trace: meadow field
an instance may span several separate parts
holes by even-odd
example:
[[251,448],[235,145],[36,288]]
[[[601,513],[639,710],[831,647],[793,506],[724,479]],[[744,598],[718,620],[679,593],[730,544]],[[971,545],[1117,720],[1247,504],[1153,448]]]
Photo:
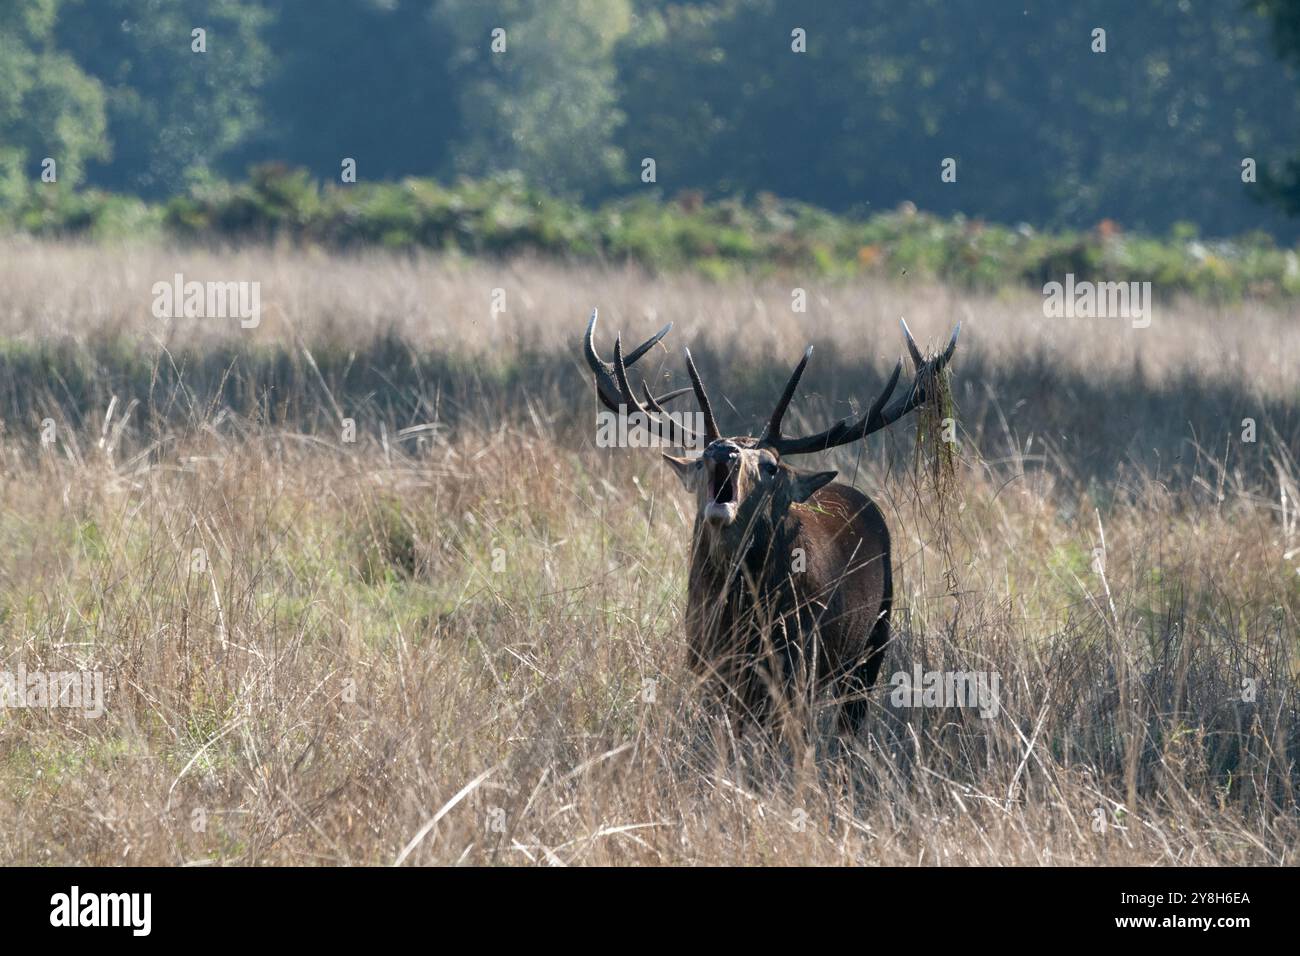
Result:
[[[982,295],[925,281],[652,274],[624,267],[264,246],[229,251],[4,239],[0,253],[0,671],[102,673],[105,707],[98,717],[61,707],[0,707],[0,864],[1008,864],[1295,865],[1300,827],[1300,375],[1300,325],[1294,303],[1156,300],[1149,328],[1119,318],[1048,319],[1034,290]],[[947,470],[911,423],[800,464],[833,467],[882,505],[894,539],[894,637],[881,673],[971,669],[1000,675],[997,714],[956,707],[898,708],[881,685],[861,735],[833,738],[815,717],[779,739],[737,736],[704,705],[686,665],[682,616],[693,507],[656,450],[596,448],[594,395],[577,343],[593,306],[606,356],[617,331],[638,342],[671,320],[675,329],[638,367],[659,391],[686,384],[681,346],[691,346],[726,433],[755,433],[806,344],[817,347],[791,420],[818,429],[871,401],[904,348],[898,318],[933,348],[959,320],[964,328],[949,381],[959,427]],[[151,287],[180,273],[187,279],[260,282],[261,321],[154,317]]]

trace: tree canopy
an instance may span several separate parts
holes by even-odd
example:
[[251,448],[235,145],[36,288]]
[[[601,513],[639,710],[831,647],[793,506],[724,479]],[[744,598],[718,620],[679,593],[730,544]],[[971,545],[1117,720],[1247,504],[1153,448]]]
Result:
[[[60,180],[161,199],[215,177],[239,178],[254,164],[277,160],[337,182],[343,159],[355,158],[359,177],[371,180],[520,172],[529,184],[590,203],[649,190],[751,198],[768,193],[844,212],[883,211],[906,201],[937,213],[1054,227],[1087,227],[1109,217],[1129,227],[1160,232],[1185,219],[1209,236],[1263,229],[1289,242],[1299,234],[1300,170],[1300,7],[1289,1],[1099,0],[1076,4],[1039,0],[821,0],[815,5],[753,0],[0,0],[0,200],[38,177],[44,157],[57,159]],[[1259,184],[1242,180],[1247,160],[1259,168]],[[654,159],[653,183],[642,178],[645,159]]]

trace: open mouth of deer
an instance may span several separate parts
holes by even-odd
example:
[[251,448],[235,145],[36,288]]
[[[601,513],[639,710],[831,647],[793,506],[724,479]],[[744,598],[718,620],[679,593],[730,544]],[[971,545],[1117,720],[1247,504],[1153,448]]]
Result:
[[709,479],[708,496],[704,516],[710,523],[728,525],[735,519],[737,510],[737,474],[739,467],[739,458],[714,462],[711,466]]

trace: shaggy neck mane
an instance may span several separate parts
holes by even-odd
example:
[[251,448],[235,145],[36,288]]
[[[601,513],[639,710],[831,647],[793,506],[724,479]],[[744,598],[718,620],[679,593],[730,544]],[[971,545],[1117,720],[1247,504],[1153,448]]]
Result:
[[763,502],[760,510],[747,520],[741,519],[728,528],[713,527],[701,518],[696,521],[692,558],[693,576],[698,573],[710,591],[717,593],[725,590],[750,592],[744,581],[746,576],[755,581],[764,581],[779,563],[783,554],[788,557],[789,548],[783,543],[790,537],[785,517],[778,521],[771,515],[770,502]]

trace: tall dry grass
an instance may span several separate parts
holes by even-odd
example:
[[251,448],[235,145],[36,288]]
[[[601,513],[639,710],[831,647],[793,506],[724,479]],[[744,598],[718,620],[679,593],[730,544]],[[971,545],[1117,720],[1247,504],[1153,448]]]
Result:
[[[14,291],[0,313],[0,669],[102,671],[107,712],[92,720],[58,709],[0,710],[0,854],[5,863],[559,863],[1284,864],[1296,862],[1297,628],[1300,612],[1294,362],[1298,333],[1289,315],[1168,303],[1144,331],[1106,321],[1052,326],[1033,299],[963,300],[937,288],[835,286],[814,292],[808,315],[789,313],[789,288],[774,281],[728,286],[637,275],[373,256],[355,261],[286,252],[184,253],[9,245],[0,280]],[[883,504],[895,541],[895,636],[882,672],[979,669],[1000,675],[999,713],[988,720],[969,708],[896,708],[882,687],[859,739],[832,739],[815,723],[781,740],[737,738],[703,706],[685,666],[681,622],[690,506],[653,451],[592,448],[589,385],[571,352],[591,303],[631,337],[672,318],[722,395],[722,415],[739,431],[755,422],[807,337],[821,343],[798,413],[811,424],[866,400],[899,349],[896,315],[934,339],[954,317],[967,322],[953,382],[963,421],[955,487],[941,500],[913,464],[908,431],[824,457]],[[260,279],[271,311],[252,336],[211,322],[156,324],[147,287],[177,270],[189,278]],[[1242,408],[1257,410],[1258,442],[1240,442]],[[339,417],[357,416],[357,442],[340,442]],[[648,370],[681,378],[678,360],[664,354]],[[507,313],[488,313],[491,289],[507,289]],[[39,443],[43,419],[55,420],[55,443]]]

